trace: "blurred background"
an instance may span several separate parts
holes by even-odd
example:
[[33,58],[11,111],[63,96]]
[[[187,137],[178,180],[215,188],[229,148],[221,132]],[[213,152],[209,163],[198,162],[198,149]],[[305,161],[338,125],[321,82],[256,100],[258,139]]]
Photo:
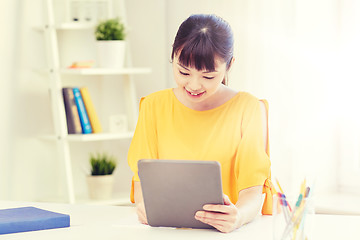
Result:
[[[360,209],[356,204],[360,199],[360,110],[358,97],[360,74],[360,2],[355,0],[202,0],[195,1],[185,0],[125,0],[126,15],[132,62],[134,66],[149,67],[153,70],[148,75],[134,76],[138,99],[152,92],[175,86],[170,63],[171,46],[179,25],[192,13],[214,13],[229,21],[235,36],[235,62],[230,74],[229,85],[239,91],[247,91],[258,97],[269,101],[269,119],[270,149],[272,165],[272,176],[279,180],[285,192],[292,194],[297,192],[303,178],[315,180],[318,212],[360,213]],[[51,196],[62,196],[66,192],[64,182],[63,163],[57,159],[56,145],[52,142],[40,140],[38,135],[54,132],[47,78],[35,70],[46,65],[46,56],[43,36],[35,28],[43,24],[45,11],[43,0],[1,0],[0,5],[0,27],[1,31],[0,82],[0,200],[46,201]],[[105,148],[118,156],[120,164],[116,171],[117,179],[115,187],[117,191],[128,193],[130,188],[131,173],[127,165],[126,155],[130,140],[107,143],[92,143],[86,146],[79,143],[72,145],[75,187],[80,194],[86,192],[84,177],[89,148]],[[119,100],[112,102],[114,108],[122,104]],[[60,17],[63,10],[59,7],[55,7]],[[62,1],[55,1],[59,6]],[[100,97],[94,94],[94,99]]]

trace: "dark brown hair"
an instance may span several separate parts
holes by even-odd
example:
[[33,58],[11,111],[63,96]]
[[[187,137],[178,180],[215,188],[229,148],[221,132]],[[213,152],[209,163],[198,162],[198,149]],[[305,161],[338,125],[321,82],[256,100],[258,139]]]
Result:
[[[199,15],[192,15],[181,24],[179,28],[173,44],[171,59],[173,60],[174,56],[180,52],[179,61],[182,65],[186,66],[195,67],[198,71],[203,70],[207,70],[211,71],[215,70],[215,57],[218,57],[226,63],[227,69],[229,68],[233,57],[233,34],[230,25],[223,19],[215,15],[197,14]],[[225,78],[222,83],[227,85]]]

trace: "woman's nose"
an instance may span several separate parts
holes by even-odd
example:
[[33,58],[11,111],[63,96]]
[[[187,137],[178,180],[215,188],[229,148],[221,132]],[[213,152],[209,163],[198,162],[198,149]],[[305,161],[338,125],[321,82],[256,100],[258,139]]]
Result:
[[202,88],[201,83],[198,78],[194,77],[195,78],[191,78],[188,83],[187,85],[188,85],[189,90],[196,91],[201,89]]

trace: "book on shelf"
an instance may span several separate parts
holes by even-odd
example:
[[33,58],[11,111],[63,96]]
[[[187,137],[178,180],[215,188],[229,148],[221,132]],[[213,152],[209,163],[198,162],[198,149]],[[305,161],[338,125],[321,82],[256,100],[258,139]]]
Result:
[[80,90],[81,94],[89,119],[93,132],[94,133],[98,133],[102,132],[102,128],[97,114],[91,98],[87,87],[81,87]]
[[82,132],[83,134],[87,134],[92,133],[92,128],[89,119],[84,103],[83,99],[81,95],[80,89],[78,87],[74,87],[73,90],[75,100],[78,110],[80,121],[82,128]]
[[67,124],[68,133],[71,134],[80,134],[82,133],[82,129],[78,112],[78,109],[76,104],[75,101],[73,90],[72,88],[64,88],[62,89],[63,93],[63,96],[65,109]]
[[46,210],[34,207],[21,207],[17,208],[13,208],[5,209],[0,210],[0,234],[5,234],[22,232],[42,230],[49,229],[69,227],[70,225],[70,216],[66,214],[59,213]]

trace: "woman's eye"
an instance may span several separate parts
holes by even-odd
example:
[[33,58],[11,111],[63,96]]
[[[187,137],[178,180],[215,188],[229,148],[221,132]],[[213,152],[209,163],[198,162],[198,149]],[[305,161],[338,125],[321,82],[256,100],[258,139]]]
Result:
[[190,74],[188,73],[184,73],[186,72],[179,71],[180,73],[181,74],[186,76]]
[[204,76],[205,79],[210,79],[208,80],[213,79],[215,78],[213,77],[208,77]]

